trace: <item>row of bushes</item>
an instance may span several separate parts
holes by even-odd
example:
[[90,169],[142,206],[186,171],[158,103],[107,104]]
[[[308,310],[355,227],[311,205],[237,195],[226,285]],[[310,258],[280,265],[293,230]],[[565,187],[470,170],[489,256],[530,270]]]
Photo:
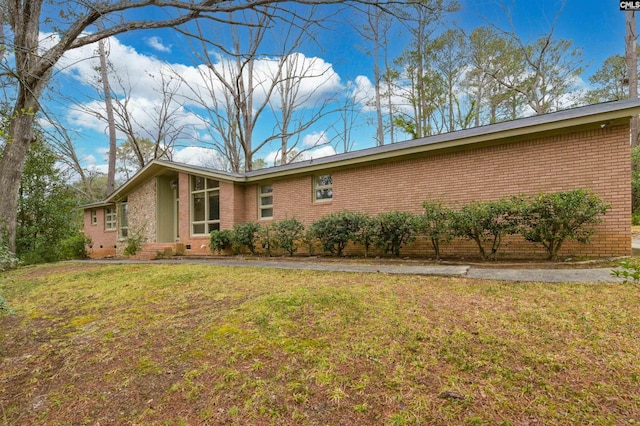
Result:
[[587,243],[594,230],[589,226],[599,223],[610,206],[591,192],[580,189],[571,191],[552,193],[542,193],[532,197],[519,196],[493,201],[477,201],[466,204],[457,209],[448,208],[441,201],[424,201],[422,215],[399,211],[386,212],[373,217],[363,213],[346,211],[332,213],[321,218],[306,228],[296,218],[289,218],[264,227],[252,222],[234,226],[232,230],[215,231],[211,232],[210,249],[219,253],[226,249],[232,249],[236,254],[246,249],[253,254],[260,245],[270,256],[273,250],[280,250],[293,255],[301,244],[307,245],[308,253],[313,254],[314,245],[319,244],[323,251],[340,256],[349,243],[362,244],[366,257],[372,247],[377,247],[385,253],[400,256],[400,249],[421,235],[429,241],[436,257],[440,258],[440,246],[457,237],[473,240],[477,244],[480,256],[484,259],[496,259],[503,237],[518,234],[528,241],[541,244],[547,252],[549,259],[555,259],[564,241],[571,240]]

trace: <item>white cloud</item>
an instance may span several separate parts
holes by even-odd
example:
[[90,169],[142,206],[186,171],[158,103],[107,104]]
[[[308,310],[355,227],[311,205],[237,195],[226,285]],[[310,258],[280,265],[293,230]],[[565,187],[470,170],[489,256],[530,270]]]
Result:
[[109,147],[96,147],[95,150],[98,153],[104,155],[108,155],[109,151]]
[[278,151],[272,151],[268,153],[264,159],[266,164],[269,166],[274,165],[276,164],[276,160],[280,157],[280,150],[276,150]]
[[335,147],[328,145],[313,150],[304,152],[302,156],[304,160],[316,159],[318,158],[336,155]]
[[[106,41],[110,64],[109,79],[117,100],[127,99],[136,132],[141,136],[154,140],[157,133],[157,111],[162,105],[164,87],[168,84],[173,97],[169,108],[178,117],[176,127],[187,127],[192,129],[181,139],[192,145],[194,136],[205,127],[206,121],[196,113],[202,106],[193,99],[200,97],[208,109],[215,109],[214,95],[221,103],[223,94],[222,84],[207,65],[168,64],[154,57],[141,54],[131,47],[123,44],[117,39],[111,38]],[[297,103],[294,109],[300,110],[330,98],[343,89],[340,78],[331,65],[318,57],[307,57],[299,52],[286,57],[285,72],[305,76],[296,80],[299,84]],[[58,70],[86,87],[94,86],[100,91],[98,71],[99,63],[96,44],[68,51],[58,65]],[[103,101],[89,100],[68,110],[67,121],[74,127],[94,130],[102,133],[106,133],[106,123],[94,113],[104,115]],[[253,77],[255,86],[254,106],[258,107],[265,101],[269,82],[277,75],[280,64],[278,58],[262,58],[255,61]],[[235,78],[231,70],[234,60],[218,55],[212,66],[227,79]],[[279,96],[273,96],[271,106],[276,112],[280,107]],[[151,37],[147,41],[161,44],[161,39]],[[119,134],[118,139],[124,139],[125,135]],[[54,42],[57,36],[49,36]]]
[[[109,80],[116,99],[127,101],[136,133],[140,136],[156,140],[158,111],[162,104],[163,83],[169,83],[173,97],[168,109],[175,111],[177,119],[175,127],[186,128],[179,142],[183,145],[195,145],[211,140],[211,132],[203,132],[206,124],[204,107],[195,99],[199,98],[209,110],[215,110],[216,101],[221,102],[223,94],[223,83],[216,78],[209,66],[213,67],[229,80],[235,78],[232,68],[235,59],[219,55],[212,55],[214,63],[210,65],[170,63],[140,53],[114,38],[106,40],[109,64]],[[293,53],[286,58],[283,72],[305,77],[295,80],[299,83],[297,102],[293,109],[298,112],[335,98],[342,92],[352,90],[344,86],[333,65],[318,57],[308,57],[301,53]],[[101,92],[98,68],[97,45],[90,45],[68,51],[56,67],[57,72],[78,82],[78,90],[94,87],[97,93]],[[68,107],[66,119],[68,124],[80,132],[89,129],[106,135],[107,125],[96,113],[104,116],[104,101],[95,99],[82,101],[77,105]],[[261,106],[269,91],[268,85],[277,74],[282,61],[275,57],[264,57],[255,60],[253,77],[256,88],[253,101],[254,108]],[[195,147],[190,146],[174,153],[175,161],[221,168],[220,158],[205,151],[195,151]],[[300,142],[301,149],[307,149],[327,143],[329,138],[322,133],[305,136]],[[275,89],[270,106],[274,114],[263,117],[267,126],[273,126],[273,121],[280,114],[280,100]],[[303,152],[302,159],[334,154],[333,147]],[[157,37],[151,37],[145,40],[148,45],[159,51],[165,51],[169,48]],[[58,36],[42,34],[49,39],[45,44],[50,45],[58,40]],[[127,137],[123,134],[117,134],[120,142]],[[225,113],[223,104],[219,104],[221,113]],[[218,158],[211,162],[202,158]],[[100,151],[94,150],[96,157],[100,155]]]
[[93,164],[86,167],[86,171],[87,170],[94,173],[101,173],[106,175],[108,172],[108,165],[106,164]]
[[224,163],[220,158],[217,152],[213,149],[194,146],[189,146],[175,151],[173,155],[173,161],[196,166],[207,167],[215,169],[222,169]]
[[[315,149],[307,150],[302,152],[297,156],[293,162],[305,161],[308,160],[335,155],[338,154],[337,153],[334,147],[330,145],[324,145]],[[279,163],[280,155],[280,150],[275,150],[277,151],[272,151],[267,154],[264,159],[266,164],[270,166],[272,165],[276,165]]]
[[87,155],[86,155],[81,158],[81,162],[84,164],[91,165],[95,165],[97,161],[96,157],[94,155],[90,154],[89,154]]
[[373,107],[370,105],[368,105],[374,96],[374,86],[368,77],[360,75],[356,77],[352,95],[356,103],[361,105],[363,111],[373,111]]
[[[110,64],[109,77],[112,90],[119,96],[127,95],[132,98],[143,98],[154,101],[160,97],[159,82],[164,75],[165,80],[173,78],[176,85],[179,79],[189,83],[175,88],[176,97],[184,105],[195,105],[193,93],[195,92],[207,103],[208,108],[213,105],[212,94],[221,98],[223,92],[222,85],[207,64],[189,65],[164,62],[154,57],[141,54],[131,47],[121,43],[115,38],[109,38],[107,42],[108,59]],[[318,57],[307,57],[301,53],[295,53],[286,57],[283,74],[297,76],[299,85],[298,98],[302,102],[295,106],[299,108],[331,95],[342,89],[341,79],[331,64]],[[82,84],[95,86],[98,81],[99,60],[96,45],[88,45],[67,52],[57,65],[59,71],[76,79]],[[277,76],[280,62],[279,58],[258,58],[254,63],[253,81],[256,88],[254,95],[254,104],[260,104],[265,101],[268,83],[275,78],[282,79]],[[236,59],[213,55],[214,61],[212,65],[225,80],[235,80],[238,73],[234,71]],[[279,104],[276,100],[274,107],[279,108]],[[248,82],[248,75],[244,75],[244,79]],[[54,42],[57,36],[50,36]],[[279,96],[273,96],[274,101]]]
[[[281,108],[280,98],[276,84],[276,90],[272,90],[272,85],[274,81],[283,83],[286,79],[294,82],[296,93],[296,100],[295,109],[299,109],[313,106],[318,102],[330,98],[343,89],[340,77],[334,70],[332,65],[317,57],[307,57],[301,53],[293,53],[285,58],[265,57],[259,58],[253,62],[253,75],[243,74],[245,87],[249,87],[249,77],[253,79],[254,94],[253,102],[256,107],[263,104],[267,99],[267,94],[272,92],[270,100],[271,107],[277,110]],[[224,96],[225,91],[223,81],[234,83],[238,76],[238,72],[235,63],[236,59],[213,54],[214,61],[211,65],[212,69],[207,65],[200,65],[196,67],[174,65],[173,69],[180,74],[182,78],[190,83],[191,89],[213,109],[216,102],[223,107],[225,103]]]
[[306,148],[318,146],[328,144],[329,140],[326,134],[327,133],[323,131],[321,132],[305,135],[302,141],[302,146]]
[[162,43],[162,39],[161,38],[157,36],[153,36],[145,39],[147,45],[154,49],[158,51],[167,53],[171,52],[171,46],[167,46]]

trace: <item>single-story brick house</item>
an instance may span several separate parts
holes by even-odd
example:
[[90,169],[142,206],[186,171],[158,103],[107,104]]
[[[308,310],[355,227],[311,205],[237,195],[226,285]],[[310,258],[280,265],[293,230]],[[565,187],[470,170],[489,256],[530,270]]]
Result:
[[[388,145],[238,174],[160,160],[151,162],[104,201],[84,206],[84,232],[92,239],[88,251],[93,258],[114,255],[124,247],[124,239],[133,232],[144,233],[148,250],[170,250],[186,254],[208,254],[209,232],[215,229],[231,229],[233,225],[251,221],[266,224],[286,218],[295,217],[306,225],[331,212],[349,210],[374,214],[391,210],[420,212],[424,199],[439,199],[454,205],[475,200],[495,200],[504,196],[589,188],[612,205],[589,245],[565,244],[560,255],[618,256],[631,254],[631,203],[630,116],[640,114],[640,100],[626,100],[588,106]],[[504,244],[504,251],[515,257],[543,252],[535,245],[514,239]],[[429,250],[425,242],[418,242],[407,248],[407,254],[428,255]],[[477,253],[473,244],[461,240],[452,242],[457,252]],[[443,247],[444,255],[453,248]]]

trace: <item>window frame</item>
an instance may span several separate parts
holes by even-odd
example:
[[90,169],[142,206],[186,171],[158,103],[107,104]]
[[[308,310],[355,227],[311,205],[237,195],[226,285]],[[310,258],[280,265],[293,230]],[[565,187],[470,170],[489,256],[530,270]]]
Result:
[[98,224],[97,209],[91,209],[90,212],[90,222],[92,226],[97,226]]
[[112,207],[105,207],[104,212],[104,231],[117,231],[117,209],[115,205]]
[[[320,175],[313,175],[313,201],[318,203],[331,202],[333,199],[333,177],[331,173],[327,173]],[[318,198],[318,191],[324,191],[329,189],[331,192],[331,196],[327,198]],[[331,182],[330,184],[322,184],[324,185],[319,184],[319,180],[327,175],[330,178]]]
[[[274,215],[274,211],[273,196],[274,192],[272,183],[268,183],[264,184],[258,185],[258,220],[269,220],[273,219]],[[263,199],[271,197],[271,204],[263,204]],[[264,212],[270,209],[272,214],[269,216],[265,216]],[[270,187],[271,190],[268,192],[263,192],[263,188]]]
[[119,239],[123,240],[128,238],[129,234],[128,233],[129,229],[128,222],[128,203],[126,199],[122,202],[118,203],[117,209],[118,215],[118,233]]
[[[220,180],[209,178],[198,175],[190,175],[189,178],[190,200],[190,236],[208,236],[210,231],[207,232],[209,225],[217,225],[218,230],[220,227]],[[204,220],[194,220],[195,206],[195,195],[200,195],[200,194],[204,195]],[[210,194],[216,193],[218,197],[218,219],[212,220],[206,219],[209,215],[210,203]],[[195,190],[194,185],[196,178],[201,178],[204,182],[203,188]],[[194,225],[204,225],[205,233],[198,233],[194,232]],[[209,182],[216,182],[217,186],[213,187],[209,187]]]

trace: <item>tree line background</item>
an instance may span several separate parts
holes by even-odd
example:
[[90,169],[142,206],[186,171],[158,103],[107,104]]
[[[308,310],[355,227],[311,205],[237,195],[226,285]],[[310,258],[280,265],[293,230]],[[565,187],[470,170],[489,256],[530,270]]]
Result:
[[[4,2],[1,6],[2,38],[2,130],[0,140],[0,218],[7,246],[26,262],[47,261],[71,255],[82,240],[76,206],[101,199],[155,158],[172,159],[177,147],[203,142],[193,140],[197,128],[209,134],[205,145],[213,150],[209,166],[234,173],[306,159],[306,152],[328,144],[338,153],[354,149],[357,131],[372,129],[372,143],[378,146],[587,104],[629,98],[629,64],[623,55],[611,55],[589,79],[592,89],[586,90],[578,84],[586,63],[580,48],[570,40],[556,37],[556,24],[565,3],[561,3],[546,33],[529,40],[518,35],[508,6],[502,5],[506,26],[487,23],[468,32],[454,25],[461,4],[450,0],[325,2],[301,0],[293,10],[278,2],[219,5],[214,2],[142,2],[135,7],[164,7],[172,11],[170,19],[140,20],[128,15],[134,3],[71,3],[67,6],[33,0]],[[108,37],[144,28],[174,28],[183,34],[193,55],[196,73],[188,76],[171,66],[143,72],[152,73],[160,101],[145,108],[145,120],[141,120],[130,82],[117,77],[109,57]],[[352,26],[362,40],[358,48],[371,57],[371,86],[369,92],[332,84],[331,64],[319,64],[300,53],[304,46],[314,43],[319,31],[335,30],[342,8],[349,8]],[[46,102],[51,95],[104,122],[110,137],[108,173],[86,168],[77,152],[77,142]],[[69,98],[55,85],[55,67],[68,52],[88,45],[95,46],[96,67],[92,102]],[[307,141],[303,135],[320,125],[327,127],[317,140]],[[260,156],[266,146],[277,146],[277,155],[269,161]],[[640,177],[634,172],[634,211],[638,206]],[[47,42],[38,39],[45,29],[56,35]],[[398,51],[397,40],[401,39],[405,46]]]

